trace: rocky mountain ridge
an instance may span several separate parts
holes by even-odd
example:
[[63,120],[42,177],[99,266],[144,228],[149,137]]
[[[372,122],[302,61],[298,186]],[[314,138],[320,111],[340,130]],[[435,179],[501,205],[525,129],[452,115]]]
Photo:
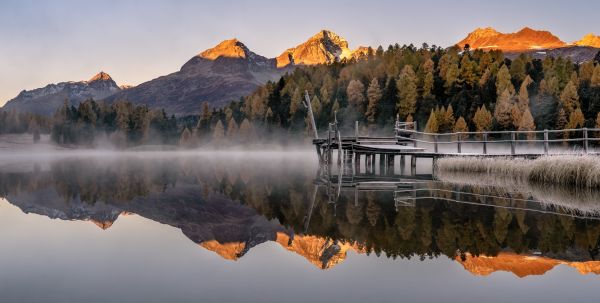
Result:
[[77,105],[80,102],[91,98],[99,100],[107,97],[122,90],[110,76],[106,72],[101,72],[86,81],[70,81],[47,85],[44,87],[31,90],[24,90],[17,96],[6,103],[2,109],[7,110],[16,110],[22,112],[29,112],[44,115],[51,115],[66,101],[73,105]]

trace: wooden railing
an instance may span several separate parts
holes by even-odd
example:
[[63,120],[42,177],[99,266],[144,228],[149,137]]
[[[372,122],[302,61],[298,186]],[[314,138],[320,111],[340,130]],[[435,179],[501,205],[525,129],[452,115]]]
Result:
[[418,143],[430,144],[433,145],[433,152],[438,153],[440,145],[456,145],[458,153],[462,153],[462,148],[464,144],[482,144],[482,154],[488,154],[488,145],[495,144],[510,144],[510,155],[517,154],[516,148],[518,143],[543,143],[543,154],[549,153],[551,143],[560,143],[567,144],[580,143],[583,153],[588,153],[590,149],[590,142],[600,142],[600,128],[581,128],[575,129],[553,130],[521,131],[496,131],[474,132],[434,133],[421,132],[408,128],[409,123],[417,123],[415,122],[397,122],[395,130],[397,139],[404,141],[413,141],[416,147]]

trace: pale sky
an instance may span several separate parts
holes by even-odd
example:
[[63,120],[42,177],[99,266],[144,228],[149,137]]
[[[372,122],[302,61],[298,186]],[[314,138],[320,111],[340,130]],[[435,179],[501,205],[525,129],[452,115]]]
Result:
[[36,1],[32,0],[0,0],[0,106],[24,89],[33,89],[57,82],[87,80],[101,70],[109,73],[118,84],[137,84],[178,70],[189,58],[225,39],[237,37],[256,53],[273,58],[284,50],[300,43],[323,28],[330,29],[348,40],[352,48],[362,45],[386,45],[393,43],[420,45],[424,42],[449,47],[477,27],[491,26],[502,32],[514,32],[525,26],[549,30],[566,42],[578,41],[585,33],[594,32],[600,35],[600,2],[596,1],[500,1],[418,1],[363,1],[304,0],[300,1],[211,1],[97,0],[93,1],[75,0]]

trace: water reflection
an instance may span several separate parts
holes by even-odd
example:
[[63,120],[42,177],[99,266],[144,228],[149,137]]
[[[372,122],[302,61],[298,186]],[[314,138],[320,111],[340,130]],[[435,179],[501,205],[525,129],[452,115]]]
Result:
[[259,157],[252,159],[247,158],[200,156],[156,157],[131,155],[124,157],[78,157],[38,163],[4,164],[0,170],[0,195],[26,213],[33,213],[57,219],[90,221],[103,229],[109,228],[119,217],[133,214],[180,229],[189,240],[229,260],[238,260],[260,243],[275,242],[286,250],[302,256],[319,269],[328,269],[345,260],[349,251],[393,258],[416,258],[423,260],[444,256],[458,261],[470,272],[477,275],[486,275],[496,271],[510,271],[519,277],[544,274],[559,264],[573,267],[583,274],[600,272],[598,258],[600,234],[600,219],[587,209],[577,212],[576,205],[567,209],[544,203],[529,193],[503,188],[432,181],[430,175],[405,176],[397,175],[350,174],[340,175],[314,167],[311,161],[291,161],[287,158]]

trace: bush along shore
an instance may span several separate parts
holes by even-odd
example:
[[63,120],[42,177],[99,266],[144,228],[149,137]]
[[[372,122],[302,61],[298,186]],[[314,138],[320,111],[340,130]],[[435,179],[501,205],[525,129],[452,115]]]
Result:
[[492,175],[497,178],[502,179],[508,178],[515,182],[524,182],[541,185],[554,185],[581,188],[600,189],[600,156],[594,155],[548,155],[533,160],[514,158],[464,157],[449,157],[436,160],[435,175],[443,177],[446,173],[470,173]]

